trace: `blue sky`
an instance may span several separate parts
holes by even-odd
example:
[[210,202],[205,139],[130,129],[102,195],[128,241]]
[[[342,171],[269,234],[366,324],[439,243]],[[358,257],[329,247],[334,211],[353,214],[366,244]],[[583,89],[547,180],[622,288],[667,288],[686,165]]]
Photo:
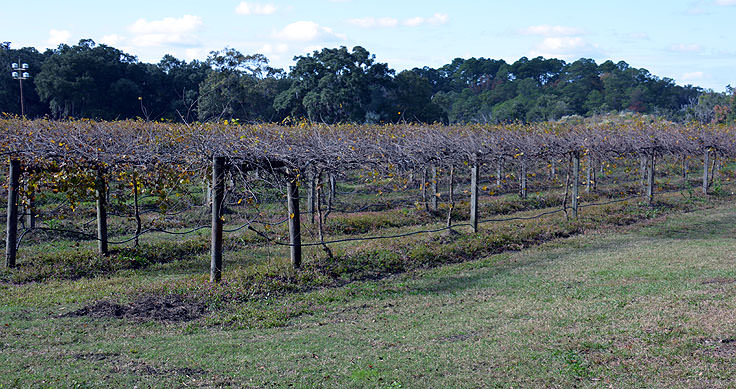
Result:
[[288,69],[295,55],[302,55],[323,47],[362,46],[397,70],[427,65],[437,67],[450,62],[453,58],[486,57],[512,62],[523,56],[556,57],[570,62],[582,57],[595,59],[599,63],[608,59],[647,69],[653,74],[674,79],[678,84],[692,84],[722,92],[728,84],[736,86],[736,45],[731,44],[736,22],[736,0],[611,1],[607,2],[559,0],[473,1],[337,0],[285,1],[178,1],[136,0],[95,2],[71,0],[41,1],[28,0],[24,2],[6,2],[0,9],[0,41],[12,41],[12,47],[32,46],[41,50],[87,38],[119,48],[146,62],[156,62],[167,53],[183,59],[205,59],[210,51],[230,46],[246,54],[261,53],[269,57],[272,66]]

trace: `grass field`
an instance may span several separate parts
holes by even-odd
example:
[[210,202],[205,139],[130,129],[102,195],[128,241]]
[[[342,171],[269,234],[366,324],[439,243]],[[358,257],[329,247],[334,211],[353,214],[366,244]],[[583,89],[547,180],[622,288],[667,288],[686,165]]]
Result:
[[457,264],[408,271],[393,275],[257,299],[231,315],[256,316],[256,320],[235,320],[235,326],[209,315],[193,321],[169,322],[63,315],[102,298],[123,302],[146,285],[180,279],[193,271],[192,261],[119,271],[100,277],[0,285],[0,387],[51,387],[140,386],[413,387],[612,386],[731,387],[736,347],[736,205],[720,205],[715,208],[654,218],[632,225],[558,239],[519,251],[492,255]]

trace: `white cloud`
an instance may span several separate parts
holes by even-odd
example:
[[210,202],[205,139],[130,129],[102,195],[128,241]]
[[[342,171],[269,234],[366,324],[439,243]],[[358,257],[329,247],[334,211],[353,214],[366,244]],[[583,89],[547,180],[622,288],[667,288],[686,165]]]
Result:
[[416,17],[408,19],[407,19],[403,21],[403,24],[407,26],[414,27],[418,26],[424,23],[426,20],[422,17]]
[[50,29],[49,32],[49,37],[47,41],[49,47],[55,47],[63,43],[68,43],[71,36],[71,32],[66,30],[60,30]]
[[190,15],[185,15],[179,18],[168,17],[160,20],[151,21],[141,18],[128,27],[128,30],[135,35],[131,40],[132,45],[149,47],[154,46],[161,46],[169,44],[188,46],[199,44],[195,33],[203,24],[201,17]]
[[258,52],[267,56],[277,54],[284,54],[289,50],[289,46],[285,43],[273,44],[268,43],[263,45]]
[[736,0],[716,0],[715,3],[716,5],[725,6],[729,6],[736,5]]
[[586,33],[584,30],[574,27],[558,25],[546,25],[540,25],[530,26],[518,31],[524,35],[540,36],[542,40],[531,50],[530,55],[534,57],[539,56],[569,60],[577,59],[581,57],[595,57],[598,53],[598,49],[597,45],[592,44],[583,37]]
[[597,50],[597,46],[591,44],[583,38],[578,36],[570,37],[546,37],[532,50],[531,55],[535,57],[540,56],[551,58],[552,57],[568,60],[588,56],[594,56]]
[[692,80],[690,81],[698,80],[702,80],[704,77],[704,73],[701,71],[694,71],[696,72],[692,72],[684,73],[681,78],[684,80]]
[[703,49],[700,45],[696,44],[684,44],[680,43],[682,44],[671,45],[670,50],[678,52],[683,52],[688,53],[699,52]]
[[365,28],[380,27],[396,27],[398,24],[398,20],[394,18],[386,17],[381,18],[365,17],[367,18],[351,19],[348,21],[349,23],[359,27]]
[[255,3],[241,2],[235,9],[236,13],[242,15],[269,15],[273,14],[277,11],[277,7],[272,4],[261,4]]
[[577,28],[573,27],[564,26],[556,25],[555,26],[549,25],[539,25],[535,26],[530,26],[526,28],[521,31],[523,34],[530,35],[553,36],[557,37],[562,36],[569,36],[582,35],[583,31]]
[[304,42],[315,41],[325,41],[342,40],[346,39],[346,35],[336,33],[330,28],[321,26],[313,21],[298,21],[285,26],[282,30],[274,33],[274,37],[280,39],[288,41],[300,41]]
[[101,38],[100,43],[110,46],[115,47],[119,45],[126,40],[125,39],[124,37],[116,34],[108,34],[110,35],[105,35]]
[[430,24],[445,24],[449,19],[448,14],[436,13],[426,21]]
[[420,17],[416,17],[405,19],[402,23],[403,25],[411,27],[415,27],[426,24],[437,25],[442,24],[446,24],[450,17],[446,14],[439,13],[435,13],[434,15],[428,18]]
[[191,60],[204,58],[208,55],[208,50],[201,48],[188,48],[184,50],[184,59],[188,61],[193,61]]

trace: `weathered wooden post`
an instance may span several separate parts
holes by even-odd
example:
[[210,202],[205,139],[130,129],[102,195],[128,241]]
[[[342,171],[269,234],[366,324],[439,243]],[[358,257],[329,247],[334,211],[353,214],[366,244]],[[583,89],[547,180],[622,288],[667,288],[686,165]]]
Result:
[[688,166],[687,157],[685,156],[683,156],[681,162],[682,177],[684,181],[687,181],[688,171]]
[[654,195],[654,181],[655,159],[655,154],[652,150],[648,156],[647,179],[647,201],[649,205],[653,205]]
[[572,174],[573,178],[572,189],[572,208],[573,216],[576,220],[578,217],[579,189],[579,181],[580,159],[580,153],[577,151],[573,153],[573,170]]
[[647,155],[645,154],[640,154],[640,183],[641,187],[645,187],[646,185],[647,172],[648,162]]
[[497,189],[500,189],[502,184],[502,159],[499,157],[497,161],[496,170],[496,185]]
[[9,164],[8,185],[7,221],[6,228],[6,257],[5,266],[9,268],[16,266],[17,242],[18,204],[18,190],[20,171],[20,161],[11,159]]
[[310,215],[311,224],[315,224],[315,198],[317,182],[317,178],[314,169],[312,169],[308,178],[309,184],[308,194],[307,201],[308,212]]
[[106,210],[107,204],[107,188],[106,181],[104,177],[104,173],[102,168],[98,166],[96,173],[97,174],[95,182],[96,207],[97,213],[97,236],[98,250],[101,255],[108,255],[108,243],[107,214]]
[[704,155],[703,181],[702,184],[703,194],[707,195],[708,191],[709,177],[709,163],[710,165],[709,156],[709,149],[706,149]]
[[452,213],[454,209],[455,204],[454,199],[454,165],[450,165],[449,174],[449,204],[446,223],[446,227],[449,228],[452,226]]
[[594,168],[592,159],[589,155],[586,162],[588,163],[586,175],[587,173],[586,180],[586,192],[589,193],[591,192],[593,180],[594,170]]
[[520,161],[520,196],[523,200],[527,198],[527,169],[525,156],[522,155]]
[[330,189],[329,196],[330,194],[329,200],[329,204],[333,204],[335,202],[336,196],[336,179],[334,173],[329,173],[329,185]]
[[36,216],[34,202],[34,193],[29,191],[27,201],[28,201],[26,218],[26,222],[27,228],[31,229],[35,228],[35,224]]
[[290,169],[286,169],[287,181],[287,198],[289,217],[288,222],[289,226],[290,244],[290,256],[292,265],[294,269],[299,269],[301,266],[301,259],[302,254],[300,224],[299,197],[299,192],[297,179],[297,175]]
[[438,184],[437,169],[435,165],[431,165],[431,174],[432,178],[431,185],[432,192],[431,205],[431,209],[436,212],[438,209]]
[[[593,191],[597,190],[598,177],[596,175],[596,171],[595,166],[596,160],[592,158],[591,162],[593,166],[591,167],[592,169],[592,180],[591,185]],[[599,160],[597,161],[599,165],[602,165],[602,162]],[[600,173],[600,176],[602,176],[602,173]]]
[[218,283],[221,279],[223,247],[223,215],[225,163],[225,157],[219,156],[213,156],[213,171],[211,197],[212,201],[211,210],[211,257],[210,282]]
[[425,211],[429,211],[429,204],[427,198],[427,181],[428,177],[427,174],[427,170],[425,167],[422,171],[422,182],[421,186],[422,200],[423,206],[425,210]]
[[470,223],[472,227],[473,232],[478,232],[478,183],[480,165],[478,161],[477,156],[474,156],[472,161],[471,172],[470,192],[471,196],[470,205]]
[[211,183],[207,180],[205,178],[202,182],[204,188],[203,193],[203,206],[206,208],[211,208]]

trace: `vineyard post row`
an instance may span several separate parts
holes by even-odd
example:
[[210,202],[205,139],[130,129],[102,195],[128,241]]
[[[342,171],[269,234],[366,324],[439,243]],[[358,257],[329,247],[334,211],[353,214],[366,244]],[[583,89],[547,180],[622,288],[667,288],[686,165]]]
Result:
[[[210,281],[215,283],[221,280],[223,261],[223,223],[225,175],[230,166],[224,156],[214,156],[212,160],[211,215],[211,248]],[[279,163],[268,161],[262,165],[277,166],[283,168],[287,181],[287,194],[290,258],[293,267],[297,269],[301,267],[302,254],[299,201],[299,174]],[[18,217],[18,187],[21,170],[19,161],[11,158],[9,166],[8,205],[7,211],[6,267],[14,267],[16,262]],[[98,167],[95,182],[97,237],[98,252],[103,256],[109,253],[108,245],[106,187],[103,170]],[[470,168],[470,224],[473,232],[478,233],[478,197],[479,193],[478,182],[481,163],[478,157],[474,154]],[[572,155],[573,168],[572,197],[571,205],[573,218],[577,218],[578,210],[580,154],[575,151]],[[438,178],[436,166],[432,165],[432,209],[436,209],[438,186]],[[648,178],[648,197],[652,199],[653,172]],[[247,170],[256,168],[252,165],[244,164],[240,169]],[[309,181],[314,183],[314,177],[310,176]],[[331,186],[335,179],[331,178]],[[312,195],[308,201],[313,201]]]
[[[146,122],[119,123],[101,122],[29,122],[13,119],[2,121],[8,130],[0,135],[5,154],[10,156],[6,240],[6,267],[16,265],[18,234],[18,202],[21,168],[34,172],[37,166],[24,164],[62,163],[75,164],[93,174],[97,213],[97,242],[99,253],[108,254],[106,180],[117,164],[162,164],[167,162],[190,163],[203,172],[211,162],[213,178],[210,192],[212,197],[211,280],[216,283],[222,276],[223,176],[237,164],[244,170],[267,170],[286,177],[290,255],[293,268],[301,267],[301,237],[298,183],[309,180],[308,211],[314,215],[314,197],[320,195],[322,186],[309,176],[327,174],[331,201],[335,194],[334,169],[354,168],[422,170],[422,197],[425,208],[438,211],[438,166],[449,167],[451,189],[456,168],[469,164],[471,177],[470,225],[475,233],[478,229],[478,178],[483,163],[495,164],[497,186],[501,180],[501,167],[504,160],[516,159],[520,173],[520,196],[525,197],[527,171],[534,158],[553,157],[551,170],[558,168],[554,160],[565,159],[568,167],[566,190],[572,187],[572,216],[577,218],[579,197],[580,159],[586,158],[588,176],[592,178],[593,161],[607,155],[624,158],[639,155],[648,204],[653,202],[656,158],[667,155],[691,156],[700,155],[703,159],[703,192],[707,194],[720,158],[735,154],[736,140],[734,127],[688,126],[638,119],[620,124],[583,125],[545,124],[530,126],[513,125],[494,127],[429,125],[280,127],[276,125],[245,127],[231,127],[217,123],[176,126]],[[455,203],[450,190],[450,214]]]

